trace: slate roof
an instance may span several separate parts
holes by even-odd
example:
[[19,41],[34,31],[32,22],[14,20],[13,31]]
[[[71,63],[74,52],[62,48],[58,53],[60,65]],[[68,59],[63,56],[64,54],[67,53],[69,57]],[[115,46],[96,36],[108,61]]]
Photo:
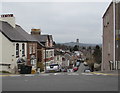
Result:
[[43,46],[38,40],[29,34],[23,29],[18,25],[17,24],[15,28],[13,28],[9,23],[1,21],[0,22],[0,30],[9,40],[13,41],[26,42],[37,42],[42,46]]
[[23,36],[28,40],[26,41],[37,41],[35,38],[30,35],[18,25],[17,24],[15,29]]
[[0,29],[2,32],[9,40],[14,41],[24,41],[24,42],[28,40],[24,38],[21,34],[17,32],[15,28],[14,28],[9,24],[6,22],[0,21]]
[[46,42],[46,40],[50,38],[52,40],[53,40],[52,37],[52,35],[31,35],[38,40],[40,41],[38,42],[44,42],[42,43]]

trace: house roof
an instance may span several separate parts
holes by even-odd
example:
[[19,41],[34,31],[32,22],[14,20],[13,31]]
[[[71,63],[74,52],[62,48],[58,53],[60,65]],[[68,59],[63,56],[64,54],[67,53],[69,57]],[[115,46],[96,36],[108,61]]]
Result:
[[42,46],[43,46],[38,40],[31,35],[29,34],[23,29],[18,25],[17,24],[15,29],[16,29],[20,34],[26,38],[28,42],[37,42]]
[[38,40],[40,41],[38,42],[46,42],[48,38],[49,39],[54,40],[52,39],[52,35],[31,35]]
[[18,25],[17,24],[15,29],[21,34],[21,35],[25,37],[27,41],[37,41],[35,38],[30,35],[23,29]]
[[0,30],[9,40],[13,41],[26,42],[37,42],[42,46],[43,46],[37,39],[33,37],[29,34],[23,29],[18,25],[17,24],[15,28],[13,28],[9,23],[2,21],[0,21]]
[[9,40],[14,41],[27,41],[27,39],[21,35],[17,30],[16,32],[16,29],[11,26],[11,25],[6,22],[0,21],[0,29],[1,31]]
[[105,12],[106,13],[104,13],[102,18],[104,18],[104,17],[109,9],[113,4],[113,2],[111,2],[107,8]]

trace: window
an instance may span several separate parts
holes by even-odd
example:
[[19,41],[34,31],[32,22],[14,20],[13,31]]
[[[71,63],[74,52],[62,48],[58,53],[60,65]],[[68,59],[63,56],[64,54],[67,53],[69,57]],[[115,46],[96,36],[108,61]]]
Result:
[[35,45],[33,45],[33,53],[35,53]]
[[17,42],[16,47],[16,57],[19,57],[19,44]]
[[22,56],[25,56],[25,44],[22,44]]
[[49,53],[50,52],[46,51],[46,57],[49,57]]
[[53,51],[50,51],[50,56],[53,56]]
[[57,61],[59,61],[59,56],[57,56]]
[[29,46],[29,54],[32,54],[32,46]]

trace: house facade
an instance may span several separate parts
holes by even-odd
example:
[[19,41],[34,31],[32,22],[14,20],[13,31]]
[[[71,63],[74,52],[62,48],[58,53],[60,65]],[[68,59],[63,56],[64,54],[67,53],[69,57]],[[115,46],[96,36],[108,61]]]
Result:
[[0,51],[1,55],[0,58],[0,62],[1,68],[0,66],[0,71],[7,71],[13,73],[17,73],[20,69],[21,65],[25,65],[30,66],[32,67],[33,68],[31,69],[36,71],[39,66],[38,65],[39,61],[40,63],[42,59],[41,50],[42,52],[42,45],[39,41],[34,38],[18,25],[15,24],[15,16],[14,18],[13,14],[8,14],[4,15],[1,15],[0,22]]
[[[16,33],[15,30],[9,23],[0,21],[0,23],[2,26],[2,28],[0,28],[0,36],[2,39],[0,42],[0,44],[2,48],[0,50],[1,54],[0,65],[1,65],[0,67],[0,71],[7,71],[12,73],[16,73],[18,71],[17,67],[18,69],[18,64],[22,58],[22,63],[23,61],[24,65],[27,57],[27,53],[26,49],[27,47],[27,43],[25,39],[21,39],[24,37],[20,36],[16,37]],[[12,32],[14,33],[10,34],[12,30]],[[10,30],[7,30],[8,29]]]
[[43,50],[41,54],[43,55],[43,61],[45,66],[46,66],[50,65],[54,63],[54,48],[52,35],[41,35],[41,30],[39,29],[31,29],[31,35],[39,41],[43,46]]
[[102,53],[102,66],[101,66],[102,68],[100,69],[105,70],[115,70],[119,69],[120,65],[120,32],[119,34],[120,30],[120,20],[119,22],[120,18],[120,2],[111,2],[111,3],[107,9],[103,16],[103,45],[102,50],[103,48]]

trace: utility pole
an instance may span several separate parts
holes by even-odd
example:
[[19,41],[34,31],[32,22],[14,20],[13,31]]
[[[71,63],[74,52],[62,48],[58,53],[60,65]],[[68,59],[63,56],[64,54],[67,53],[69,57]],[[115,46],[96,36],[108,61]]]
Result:
[[45,73],[46,71],[46,46],[45,48]]

